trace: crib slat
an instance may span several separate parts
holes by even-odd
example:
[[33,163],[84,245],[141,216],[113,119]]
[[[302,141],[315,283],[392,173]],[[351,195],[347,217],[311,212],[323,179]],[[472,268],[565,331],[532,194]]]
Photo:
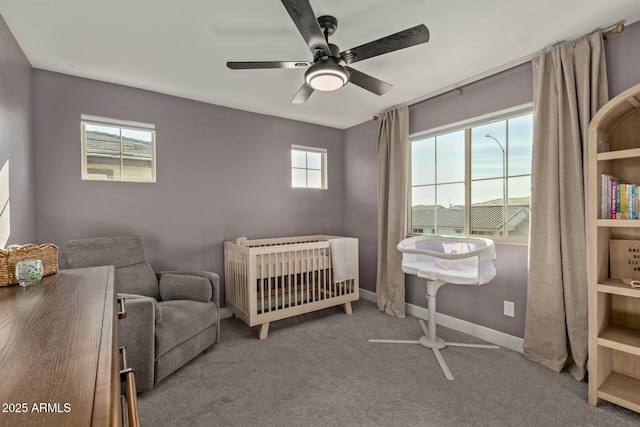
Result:
[[252,285],[250,271],[250,258],[248,255],[242,254],[243,264],[243,276],[240,281],[241,285],[240,293],[241,297],[244,301],[242,304],[246,313],[251,314],[251,308],[249,302],[252,298],[251,297],[251,293],[249,287]]
[[312,269],[313,291],[314,293],[313,298],[314,302],[320,300],[319,276],[317,257],[318,257],[319,253],[317,249],[314,248],[312,258]]
[[325,253],[324,262],[324,268],[323,273],[324,271],[325,285],[325,298],[329,298],[330,271],[328,268],[328,256],[329,250],[325,248],[324,255]]
[[270,279],[271,281],[271,276],[270,272],[271,266],[271,254],[267,255],[267,276],[266,280],[267,286],[267,301],[268,311],[271,312],[272,310],[271,286]]
[[307,261],[308,255],[307,257],[308,251],[306,250],[301,252],[301,269],[303,272],[301,275],[301,284],[302,290],[301,299],[301,303],[304,304],[307,298],[306,289],[308,282],[308,274]]
[[246,275],[246,256],[242,254],[242,265],[239,265],[240,261],[239,256],[236,260],[236,264],[235,268],[236,272],[235,277],[236,284],[235,289],[235,296],[236,302],[240,307],[243,311],[247,312],[246,301],[246,280],[248,279]]
[[311,274],[309,266],[309,249],[307,249],[305,258],[304,258],[306,266],[307,280],[307,303],[309,303],[313,301],[311,298]]
[[288,253],[288,303],[287,307],[291,307],[292,305],[292,297],[291,293],[293,284],[292,267],[291,258],[292,254],[290,250]]
[[248,294],[249,316],[253,316],[257,315],[258,311],[258,297],[257,299],[258,291],[257,284],[258,276],[259,272],[257,268],[257,256],[249,254],[247,262],[248,266],[248,282],[246,285],[246,291]]
[[298,286],[298,274],[297,270],[298,260],[298,252],[297,249],[294,253],[294,286],[295,284],[294,291],[295,289],[294,296],[294,306],[297,306],[298,302],[298,292],[297,294]]
[[[282,272],[283,274],[283,261],[282,257],[284,254],[281,255],[280,259],[278,259],[278,255],[276,253],[274,256],[275,258],[276,276],[274,279],[274,283],[276,294],[276,300],[275,305],[276,309],[280,309],[284,308],[284,286]],[[279,272],[277,271],[279,267]]]
[[295,307],[297,300],[297,272],[296,274],[297,252],[295,251],[292,252],[293,257],[292,272],[292,300],[291,305]]
[[319,279],[319,284],[321,295],[321,300],[327,299],[326,290],[326,277],[324,267],[325,262],[324,261],[325,252],[324,249],[319,252],[319,267],[318,271]]
[[331,287],[332,279],[331,258],[331,254],[330,249],[329,247],[326,251],[326,260],[327,282],[327,288],[328,296],[331,297]]
[[329,272],[329,293],[332,297],[333,295],[333,274],[331,266],[331,250],[330,246],[328,250],[327,250],[329,254],[328,257],[328,261],[330,265]]
[[258,293],[258,298],[256,299],[258,306],[259,314],[264,312],[263,300],[264,296],[263,279],[262,280],[263,274],[263,264],[261,259],[263,255],[256,256],[256,261],[260,264],[256,264],[257,268],[256,275],[257,280],[255,283],[251,283],[250,286],[255,287]]
[[312,297],[312,301],[316,301],[316,276],[315,271],[316,273],[315,264],[316,249],[312,249],[311,252],[312,252],[312,256],[310,260],[311,264],[311,269],[310,267],[311,275],[311,279]]
[[319,292],[318,293],[317,262],[317,251],[315,248],[312,252],[312,261],[311,259],[312,267],[311,266],[312,270],[313,292],[313,301],[317,301],[318,296]]

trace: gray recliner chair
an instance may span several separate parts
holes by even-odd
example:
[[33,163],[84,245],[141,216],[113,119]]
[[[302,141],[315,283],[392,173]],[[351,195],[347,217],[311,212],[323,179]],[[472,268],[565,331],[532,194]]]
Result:
[[127,317],[118,321],[119,345],[127,347],[127,363],[135,371],[137,392],[148,391],[157,383],[218,341],[219,337],[219,276],[213,272],[191,271],[171,271],[154,273],[150,265],[146,260],[141,236],[130,235],[70,240],[61,255],[60,268],[80,268],[114,264],[116,289],[119,297],[124,295]]

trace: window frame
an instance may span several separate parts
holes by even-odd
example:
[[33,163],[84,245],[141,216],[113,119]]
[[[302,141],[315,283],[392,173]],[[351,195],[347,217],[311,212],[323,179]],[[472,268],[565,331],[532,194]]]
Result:
[[[289,152],[290,154],[290,184],[292,189],[328,190],[327,164],[327,148],[322,148],[305,146],[292,144]],[[293,167],[293,150],[302,151],[306,154],[311,153],[317,153],[321,154],[321,187],[309,187],[308,184],[307,173],[305,173],[306,186],[293,186],[292,170],[303,170],[307,172],[310,170],[319,170],[314,168],[305,167],[306,168]]]
[[[81,117],[81,129],[82,181],[113,182],[156,183],[156,137],[155,124],[102,117],[82,114]],[[120,150],[119,154],[120,166],[120,175],[119,179],[99,178],[89,176],[88,169],[87,154],[91,154],[92,150],[87,150],[86,131],[86,125],[92,125],[116,127],[120,129]],[[127,154],[123,151],[122,134],[122,129],[149,132],[151,135],[151,179],[143,179],[123,178],[124,169],[123,165],[123,161],[127,159]]]
[[[527,103],[521,105],[483,115],[446,125],[415,133],[409,136],[409,144],[418,141],[459,131],[464,131],[465,143],[464,153],[465,157],[464,198],[465,202],[464,225],[464,237],[486,237],[496,242],[505,243],[519,243],[528,244],[529,237],[512,237],[500,235],[485,235],[471,234],[471,183],[481,181],[487,178],[471,179],[471,129],[475,127],[518,117],[533,113],[533,103]],[[412,222],[412,188],[413,190],[411,152],[410,148],[409,170],[408,175],[406,228],[408,237],[424,234],[415,232]],[[505,185],[508,195],[508,179],[513,176],[509,175],[508,142],[505,151],[506,176],[501,177],[507,181]],[[525,176],[519,174],[512,177]],[[434,185],[438,185],[437,181]]]

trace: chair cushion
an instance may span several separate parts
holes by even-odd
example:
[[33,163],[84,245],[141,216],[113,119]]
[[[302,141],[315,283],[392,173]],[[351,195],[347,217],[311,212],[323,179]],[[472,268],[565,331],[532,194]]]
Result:
[[166,352],[179,345],[208,327],[216,324],[217,320],[217,308],[214,303],[183,300],[173,300],[171,301],[159,301],[160,308],[162,312],[162,322],[156,325],[156,360]]
[[160,276],[159,287],[160,296],[163,301],[174,300],[188,300],[204,302],[211,302],[212,290],[211,282],[207,279],[202,277],[179,274],[164,273]]
[[116,269],[116,284],[117,292],[124,293],[141,295],[151,297],[159,301],[160,297],[157,278],[149,263],[145,262],[127,266]]

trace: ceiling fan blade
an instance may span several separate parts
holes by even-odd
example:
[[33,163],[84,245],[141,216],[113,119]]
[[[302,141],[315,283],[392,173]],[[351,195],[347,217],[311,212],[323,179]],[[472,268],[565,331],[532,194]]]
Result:
[[308,67],[312,63],[301,61],[248,61],[246,62],[227,62],[227,67],[234,70],[241,69],[266,69],[289,68],[304,68]]
[[430,36],[429,31],[423,23],[416,26],[382,38],[351,49],[347,49],[339,54],[347,64],[354,63],[366,59],[409,47],[428,42]]
[[320,49],[328,55],[330,55],[330,49],[321,29],[314,12],[308,0],[281,0],[284,6],[315,57],[316,49]]
[[296,104],[298,104],[305,103],[312,93],[313,93],[314,89],[310,86],[308,84],[304,83],[303,85],[296,94],[291,101],[291,103]]
[[354,84],[377,95],[382,95],[388,92],[393,86],[388,83],[354,69],[350,67],[345,67],[349,73],[349,81]]

